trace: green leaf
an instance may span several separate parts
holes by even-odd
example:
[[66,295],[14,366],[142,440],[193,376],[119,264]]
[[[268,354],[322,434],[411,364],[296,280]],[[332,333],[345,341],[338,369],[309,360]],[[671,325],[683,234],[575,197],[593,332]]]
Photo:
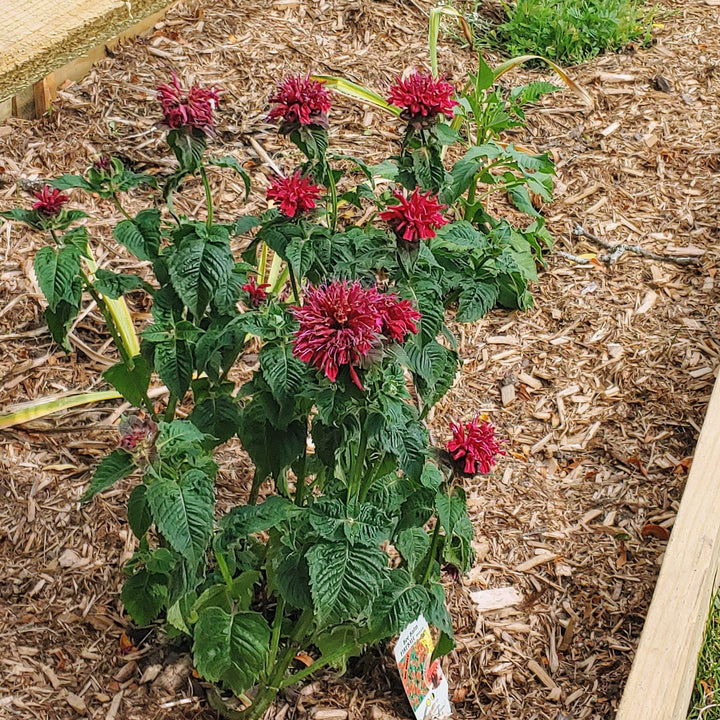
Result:
[[199,673],[211,682],[220,682],[239,696],[253,685],[264,670],[269,651],[270,629],[262,614],[251,612],[239,612],[232,615],[217,607],[208,607],[200,612],[194,633],[193,655],[195,664]]
[[[452,620],[446,604],[445,590],[439,582],[431,582],[428,587],[430,600],[424,611],[425,616],[428,622],[450,637],[451,641],[453,635]],[[450,651],[446,650],[443,654]]]
[[216,396],[206,397],[197,403],[187,418],[203,432],[216,438],[219,443],[223,443],[230,439],[237,431],[240,420],[240,411],[236,400],[227,394],[220,394]]
[[251,187],[250,177],[244,169],[237,158],[231,155],[226,155],[219,158],[212,158],[208,160],[208,164],[218,167],[233,169],[242,178],[245,188],[246,193],[245,200],[248,197]]
[[[179,324],[161,336],[161,341],[154,342],[154,367],[160,378],[174,396],[180,399],[183,398],[189,387],[193,371],[193,355],[189,343],[177,336],[176,328],[183,323]],[[143,333],[143,337],[147,339],[151,337],[150,333],[160,330],[155,325],[151,325]]]
[[113,299],[117,299],[126,293],[140,289],[144,289],[152,293],[153,288],[140,277],[133,274],[116,273],[105,269],[98,269],[95,274],[94,286],[96,290],[106,297]]
[[182,128],[171,130],[167,136],[167,141],[174,153],[179,163],[181,175],[193,174],[200,168],[203,155],[207,145],[207,141],[205,133],[201,130],[193,128],[182,127]]
[[239,217],[235,222],[233,226],[233,235],[241,235],[262,224],[260,218],[250,215],[245,215]]
[[121,448],[117,448],[104,458],[97,467],[90,483],[88,487],[79,500],[82,502],[86,502],[99,493],[109,488],[116,482],[130,475],[136,468],[132,454]]
[[474,322],[482,317],[492,310],[498,300],[500,291],[496,282],[488,278],[468,282],[461,290],[458,299],[458,311],[455,318],[459,322]]
[[275,589],[280,597],[284,599],[289,606],[298,609],[308,608],[312,606],[312,600],[309,585],[309,572],[306,558],[299,552],[277,542],[268,553],[268,585],[271,590]]
[[431,657],[431,662],[450,653],[455,648],[456,644],[452,633],[448,633],[442,630],[441,632]]
[[275,398],[281,406],[289,405],[295,396],[299,394],[306,376],[306,364],[293,356],[291,343],[283,343],[282,345],[272,344],[266,344],[262,349],[259,355],[259,360],[263,375]]
[[134,256],[143,261],[152,260],[158,257],[160,242],[160,212],[156,209],[147,209],[140,212],[134,220],[124,220],[117,224],[112,232],[116,241],[128,249]]
[[151,376],[151,370],[144,357],[138,355],[132,358],[133,370],[129,369],[126,363],[122,360],[104,371],[102,375],[128,402],[137,407],[143,406]]
[[75,301],[73,282],[80,272],[80,259],[78,250],[73,247],[62,247],[58,253],[53,247],[44,246],[37,252],[34,263],[35,273],[40,287],[47,301],[51,311],[55,312],[59,303],[63,300],[71,304]]
[[[360,656],[364,651],[363,645],[359,643],[360,629],[354,624],[337,626],[315,635],[313,642],[320,652],[322,657],[333,656],[337,659],[329,665],[342,674],[346,671],[347,661],[352,658]],[[341,655],[336,654],[345,649]]]
[[387,637],[399,634],[407,625],[418,617],[428,605],[429,599],[428,591],[424,587],[415,584],[413,578],[405,568],[398,568],[387,572],[379,597],[373,605],[372,612],[373,622],[381,628],[381,636]]
[[167,578],[160,574],[153,574],[143,568],[125,581],[121,593],[121,597],[126,609],[136,623],[140,626],[149,625],[160,613],[168,596]]
[[263,532],[305,511],[288,500],[276,495],[272,495],[262,503],[254,505],[238,505],[220,519],[219,526],[222,532],[221,539],[221,546],[226,547],[233,542],[246,539],[251,534]]
[[423,486],[435,492],[439,489],[443,482],[444,478],[441,472],[436,465],[430,462],[427,462],[423,469],[420,481]]
[[400,532],[397,539],[394,544],[407,564],[408,570],[412,573],[418,565],[426,556],[430,548],[430,538],[423,528],[413,527]]
[[439,521],[442,527],[448,535],[452,535],[458,522],[467,515],[465,492],[461,487],[451,488],[452,495],[449,495],[442,491],[438,492],[435,499]]
[[234,259],[229,246],[227,229],[215,225],[210,231],[205,232],[204,225],[200,224],[193,233],[187,234],[181,239],[177,248],[170,258],[169,269],[173,286],[180,297],[187,306],[195,318],[200,318],[215,294],[229,281],[234,265]]
[[48,324],[48,328],[54,340],[68,353],[72,350],[71,346],[68,340],[67,335],[79,311],[80,296],[81,292],[78,280],[77,287],[78,296],[76,302],[71,303],[64,301],[60,301],[55,311],[52,311],[49,307],[45,309],[44,315]]
[[138,539],[142,539],[152,524],[152,516],[147,501],[147,486],[143,484],[139,484],[132,491],[128,499],[127,513],[128,523],[133,533]]
[[357,616],[371,604],[377,594],[383,571],[388,565],[388,556],[378,548],[359,545],[352,546],[348,541],[330,542],[325,541],[316,543],[306,555],[309,568],[311,593],[319,623],[339,623]]
[[87,227],[81,226],[70,230],[60,237],[60,241],[63,245],[75,248],[81,256],[92,259],[91,255],[88,251],[88,236]]
[[60,190],[64,190],[78,188],[88,191],[92,191],[93,187],[86,179],[78,175],[64,174],[49,183],[51,186]]
[[184,475],[179,484],[168,477],[163,476],[154,479],[147,487],[147,500],[156,526],[172,547],[189,561],[195,564],[202,560],[210,540],[213,527],[214,495],[212,483],[205,474],[197,470],[191,470]]

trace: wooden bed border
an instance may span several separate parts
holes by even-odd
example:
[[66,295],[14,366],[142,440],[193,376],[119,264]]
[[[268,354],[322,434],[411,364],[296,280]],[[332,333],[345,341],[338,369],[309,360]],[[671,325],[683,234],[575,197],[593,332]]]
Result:
[[[25,78],[26,86],[0,101],[0,122],[10,117],[20,117],[29,119],[38,118],[48,111],[56,97],[57,89],[67,81],[76,81],[88,74],[95,63],[107,56],[107,49],[111,50],[124,40],[143,34],[161,20],[169,9],[178,0],[159,0],[162,7],[122,30],[110,37],[99,35],[94,46],[78,48],[78,56],[56,68],[48,67],[49,72],[39,79],[29,77]],[[158,0],[154,1],[153,6],[158,7]]]
[[720,563],[720,377],[715,383],[687,482],[631,670],[621,701],[616,720],[686,720],[696,674],[697,662],[712,598],[718,584],[718,571]]

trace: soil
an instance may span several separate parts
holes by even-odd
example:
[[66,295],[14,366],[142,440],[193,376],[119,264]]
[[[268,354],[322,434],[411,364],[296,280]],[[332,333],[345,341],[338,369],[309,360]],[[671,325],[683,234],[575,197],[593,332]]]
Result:
[[[462,376],[431,418],[438,443],[447,439],[449,420],[487,412],[507,439],[508,453],[494,473],[466,483],[478,561],[465,579],[445,578],[458,642],[445,664],[458,717],[520,720],[613,717],[628,673],[713,385],[720,351],[717,336],[720,134],[720,9],[711,0],[663,0],[658,7],[653,45],[599,58],[570,72],[593,97],[593,110],[567,90],[548,97],[528,112],[528,126],[506,138],[554,156],[558,170],[556,202],[542,209],[557,244],[534,290],[535,308],[525,313],[497,310],[475,324],[456,327],[465,364]],[[0,432],[0,717],[68,720],[80,716],[113,720],[214,717],[182,647],[170,647],[155,629],[146,639],[132,629],[119,600],[123,564],[134,548],[125,517],[126,482],[82,507],[78,501],[95,463],[116,444],[120,402],[107,402]],[[175,69],[186,79],[226,88],[215,145],[219,154],[235,154],[252,175],[254,190],[246,203],[241,185],[222,172],[212,175],[221,219],[264,208],[269,162],[292,168],[293,153],[265,121],[269,91],[283,74],[309,71],[344,76],[380,90],[407,67],[427,67],[427,2],[277,0],[272,3],[209,0],[200,4],[177,3],[148,37],[124,44],[82,81],[63,88],[51,113],[39,121],[10,120],[0,128],[0,207],[28,206],[27,182],[83,170],[103,151],[121,155],[138,171],[167,171],[154,87]],[[90,305],[73,328],[73,354],[65,355],[49,339],[31,263],[41,238],[7,221],[0,226],[0,403],[5,406],[50,395],[103,387],[99,372],[114,360],[101,318]],[[354,664],[343,678],[327,674],[279,701],[270,718],[411,718],[388,651],[377,651]],[[333,148],[377,162],[398,144],[397,126],[375,111],[338,97],[331,116]],[[239,446],[229,442],[220,452],[219,501],[225,506],[246,496],[250,467]],[[97,199],[88,222],[101,262],[120,270],[134,264],[111,240],[112,206]],[[609,242],[634,244],[659,255],[696,257],[699,264],[684,267],[627,252],[606,263],[603,248],[571,233],[575,223]],[[445,35],[440,51],[441,68],[458,84],[474,64],[473,53]],[[470,593],[512,587],[523,600],[497,610],[480,612]],[[201,187],[191,183],[179,210],[193,215],[201,196]],[[504,76],[508,85],[551,74],[529,69]],[[147,320],[147,307],[132,307],[139,327]],[[130,210],[142,208],[142,198],[132,196]]]

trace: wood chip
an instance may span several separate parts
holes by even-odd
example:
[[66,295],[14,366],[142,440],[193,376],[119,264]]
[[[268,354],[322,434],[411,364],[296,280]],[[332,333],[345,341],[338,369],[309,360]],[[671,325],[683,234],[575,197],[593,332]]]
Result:
[[527,664],[528,669],[535,674],[542,683],[550,690],[554,690],[558,687],[556,684],[544,668],[534,660],[530,659]]
[[81,714],[86,714],[87,709],[85,702],[83,698],[73,693],[68,693],[65,699],[68,704],[77,712]]
[[516,396],[515,389],[513,385],[505,385],[501,387],[501,399],[503,406],[507,406],[513,403]]
[[513,606],[523,602],[523,596],[512,586],[498,588],[478,591],[470,593],[470,599],[475,603],[475,607],[478,612],[488,612]]
[[544,553],[535,556],[515,567],[516,572],[526,572],[540,565],[555,561],[558,557],[556,553]]

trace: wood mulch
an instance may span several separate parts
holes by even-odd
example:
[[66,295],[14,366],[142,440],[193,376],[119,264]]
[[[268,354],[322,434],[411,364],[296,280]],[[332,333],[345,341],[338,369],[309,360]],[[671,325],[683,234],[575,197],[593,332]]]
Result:
[[[440,442],[447,437],[447,420],[487,411],[508,439],[508,455],[491,476],[478,478],[466,487],[476,532],[477,564],[463,580],[446,579],[459,647],[445,660],[458,717],[524,720],[613,717],[628,673],[711,390],[720,351],[717,335],[720,133],[720,7],[701,0],[662,0],[652,47],[597,59],[572,71],[597,104],[592,112],[568,92],[556,94],[528,113],[528,128],[511,138],[556,156],[558,200],[544,210],[558,247],[535,289],[536,308],[526,313],[495,311],[476,324],[457,328],[466,364],[461,380],[434,413],[431,428]],[[77,503],[94,464],[115,444],[119,402],[79,410],[0,434],[0,717],[68,720],[79,715],[103,719],[212,718],[182,650],[166,649],[155,636],[142,643],[129,627],[119,599],[123,563],[133,551],[133,539],[124,518],[125,483],[85,507]],[[291,168],[294,156],[265,122],[268,92],[282,74],[308,71],[342,75],[380,89],[406,67],[426,66],[427,0],[401,2],[277,0],[271,3],[210,1],[176,5],[149,38],[126,44],[81,82],[62,89],[55,111],[39,122],[12,120],[0,129],[0,207],[30,202],[6,176],[33,179],[80,171],[100,152],[116,151],[140,170],[166,170],[153,87],[175,67],[185,78],[226,88],[216,147],[237,155],[253,176],[254,192],[244,204],[240,185],[226,173],[213,175],[221,218],[262,208],[269,170],[262,150],[278,165]],[[97,311],[89,307],[72,332],[76,352],[67,357],[49,342],[31,264],[40,240],[20,227],[0,225],[0,405],[101,386],[98,374],[113,358]],[[274,718],[410,718],[387,652],[361,660],[342,679],[327,675],[279,702]],[[395,125],[376,112],[338,98],[332,112],[332,145],[373,161],[386,156],[398,140]],[[605,251],[570,233],[575,222],[612,243],[627,242],[659,254],[694,254],[700,264],[684,267],[627,254],[608,264],[593,256]],[[241,450],[231,443],[221,450],[220,503],[227,506],[245,494],[250,471]],[[113,242],[108,228],[113,208],[97,201],[89,225],[103,262],[120,269],[132,265]],[[441,48],[441,65],[456,82],[473,66],[473,54],[448,40]],[[472,597],[487,603],[485,590],[502,588],[515,605],[481,612]],[[189,190],[181,210],[192,215],[202,194],[199,185]],[[506,77],[513,84],[538,74],[530,71]],[[140,325],[148,308],[134,306]]]

